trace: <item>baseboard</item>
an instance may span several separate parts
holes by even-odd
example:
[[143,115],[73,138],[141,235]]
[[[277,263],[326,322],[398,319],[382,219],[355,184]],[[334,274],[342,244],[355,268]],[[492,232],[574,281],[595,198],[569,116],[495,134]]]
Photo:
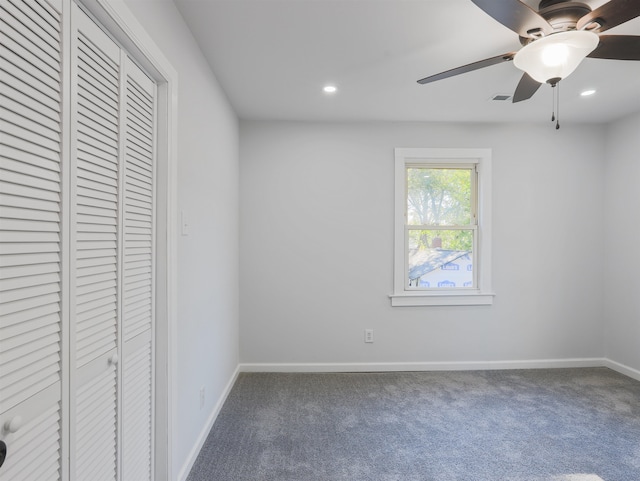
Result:
[[185,481],[201,449],[231,390],[241,370],[238,365],[233,373],[213,408],[211,413],[208,418],[206,423],[196,441],[178,475],[178,481]]
[[439,362],[402,362],[380,363],[243,363],[239,365],[240,372],[382,372],[405,371],[490,370],[560,368],[593,367],[601,367],[605,365],[605,358],[576,358],[574,359],[523,360],[499,361]]
[[640,370],[635,369],[630,367],[607,358],[608,359],[604,359],[604,366],[609,368],[626,376],[634,379],[640,381]]

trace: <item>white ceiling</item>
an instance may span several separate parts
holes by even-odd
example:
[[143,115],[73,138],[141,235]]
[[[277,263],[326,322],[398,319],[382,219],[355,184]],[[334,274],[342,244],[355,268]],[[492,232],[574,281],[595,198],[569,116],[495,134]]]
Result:
[[[512,94],[522,74],[511,61],[426,85],[416,84],[418,79],[449,69],[521,48],[517,35],[487,15],[469,0],[174,0],[241,119],[257,119],[352,121],[386,120],[395,121],[550,121],[552,106],[551,86],[543,85],[532,99],[518,103],[490,101],[494,94]],[[640,61],[622,61],[586,59],[571,76],[560,83],[560,113],[562,122],[607,122],[640,110]],[[640,35],[640,17],[610,30],[606,33]],[[328,83],[335,84],[339,90],[333,95],[324,94],[321,87]],[[594,97],[580,97],[578,93],[587,88],[598,89]],[[602,4],[604,0],[586,0],[593,9]],[[535,9],[538,1],[526,0]]]

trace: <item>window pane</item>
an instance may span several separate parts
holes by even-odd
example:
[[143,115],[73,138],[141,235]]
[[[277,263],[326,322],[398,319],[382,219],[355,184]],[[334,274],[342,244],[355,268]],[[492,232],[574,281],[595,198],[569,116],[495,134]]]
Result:
[[425,168],[415,168],[409,167],[407,171],[407,221],[409,225],[434,225],[438,226],[455,225],[471,225],[471,169]]
[[409,286],[416,288],[473,288],[473,230],[409,230],[408,260]]

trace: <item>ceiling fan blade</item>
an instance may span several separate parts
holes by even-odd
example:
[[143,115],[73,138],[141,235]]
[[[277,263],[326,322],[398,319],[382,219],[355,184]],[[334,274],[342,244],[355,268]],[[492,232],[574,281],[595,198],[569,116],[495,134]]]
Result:
[[542,84],[538,82],[531,77],[526,73],[524,73],[514,93],[512,102],[514,103],[526,100],[532,97],[536,92]]
[[598,30],[600,33],[637,17],[640,16],[640,1],[636,0],[610,0],[610,1],[581,18],[578,22],[576,26],[578,30],[582,29],[594,20],[602,25]]
[[496,20],[523,37],[531,37],[530,32],[541,32],[548,34],[553,33],[553,27],[541,16],[527,5],[518,0],[471,0],[481,9]]
[[416,81],[421,84],[429,83],[465,73],[500,63],[513,60],[516,52],[510,52],[505,54],[493,57],[452,69]]
[[640,36],[616,35],[600,35],[600,42],[596,49],[587,56],[591,58],[607,59],[626,60],[640,60]]

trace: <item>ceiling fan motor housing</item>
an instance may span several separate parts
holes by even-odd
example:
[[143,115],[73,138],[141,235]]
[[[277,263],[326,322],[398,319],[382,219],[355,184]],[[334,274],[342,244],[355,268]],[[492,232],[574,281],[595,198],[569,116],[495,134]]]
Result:
[[539,14],[549,22],[553,26],[555,30],[566,30],[575,29],[579,19],[591,12],[591,8],[586,4],[578,2],[563,1],[561,2],[554,2],[553,4],[539,10]]
[[[543,17],[553,28],[555,32],[575,30],[578,20],[592,11],[590,7],[583,3],[564,0],[542,0],[539,5],[539,15]],[[529,37],[520,37],[520,41],[523,46],[536,40],[541,36],[540,32],[531,31]]]

